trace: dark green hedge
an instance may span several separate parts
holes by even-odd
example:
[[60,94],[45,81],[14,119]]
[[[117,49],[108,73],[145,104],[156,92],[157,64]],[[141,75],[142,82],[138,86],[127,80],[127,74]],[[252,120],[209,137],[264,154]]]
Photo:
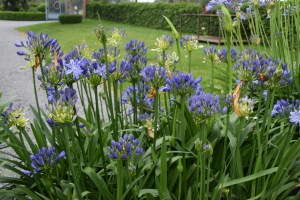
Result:
[[82,21],[82,16],[80,15],[59,15],[59,22],[63,24],[79,23],[83,22]]
[[[133,3],[135,2],[113,4],[94,2],[88,3],[86,8],[87,18],[98,18],[97,12],[100,14],[101,19],[106,20],[140,26],[144,26],[152,28],[161,29],[170,29],[166,22],[162,17],[162,13],[170,19],[178,31],[180,30],[180,14],[202,14],[202,7],[196,4],[186,3],[172,3],[174,4],[166,3]],[[189,33],[197,33],[197,16],[183,16],[182,20],[182,31]],[[210,35],[219,35],[218,26],[218,22],[217,18],[211,18],[210,27]],[[202,26],[207,27],[208,22],[208,18],[200,17],[200,30]]]
[[0,20],[12,20],[29,21],[38,21],[45,20],[45,13],[43,12],[17,12],[7,11],[1,12],[0,10]]

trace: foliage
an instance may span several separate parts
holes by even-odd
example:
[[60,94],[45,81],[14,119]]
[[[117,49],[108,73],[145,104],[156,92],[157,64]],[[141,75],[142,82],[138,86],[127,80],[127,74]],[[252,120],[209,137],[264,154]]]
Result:
[[40,5],[39,3],[38,10],[38,11],[43,12],[45,12],[45,3],[41,3]]
[[59,22],[63,24],[79,23],[81,23],[82,20],[82,16],[80,15],[59,15]]
[[[195,4],[187,3],[178,3],[174,4],[164,3],[128,3],[110,4],[94,2],[87,3],[87,18],[98,18],[97,12],[101,18],[101,19],[128,24],[140,26],[144,26],[157,29],[165,29],[170,30],[170,28],[163,18],[162,14],[171,19],[176,29],[180,31],[180,14],[202,14],[202,9],[199,5]],[[197,16],[182,16],[182,30],[186,33],[197,33]],[[210,35],[218,36],[219,32],[218,26],[218,22],[217,18],[211,18],[210,31]],[[208,18],[201,18],[200,23],[200,27],[207,27],[208,22]]]
[[[20,7],[24,9],[24,10],[28,10],[29,6],[28,8],[27,0],[2,0],[4,6],[4,10],[7,11],[19,11],[20,9]],[[20,5],[21,3],[21,6],[18,6]]]
[[[294,41],[294,28],[299,36],[299,12],[292,10],[292,15],[282,17],[278,5],[272,6],[270,12],[270,20],[271,42],[267,42],[258,9],[259,5],[254,2],[255,17],[248,20],[253,24],[251,38],[257,38],[251,44],[251,48],[245,48],[241,40],[241,21],[231,22],[227,6],[223,5],[220,23],[227,47],[220,52],[212,46],[203,50],[207,60],[211,65],[211,94],[204,90],[200,84],[201,78],[191,76],[194,70],[189,62],[190,74],[184,73],[182,66],[182,51],[189,51],[188,57],[191,62],[193,48],[187,49],[170,20],[165,18],[173,33],[173,37],[161,36],[155,45],[157,50],[163,52],[157,58],[160,62],[156,65],[147,63],[147,45],[142,41],[131,40],[127,45],[121,46],[121,37],[126,35],[123,28],[106,29],[102,23],[94,27],[95,39],[99,41],[99,51],[90,52],[85,44],[73,47],[70,52],[64,55],[56,39],[48,37],[48,33],[42,34],[27,31],[28,41],[15,43],[17,47],[24,48],[31,52],[17,51],[18,55],[23,56],[30,62],[37,109],[30,107],[35,116],[30,126],[37,144],[30,139],[27,130],[21,127],[18,119],[22,117],[23,122],[27,122],[22,109],[12,109],[11,103],[1,114],[3,120],[0,125],[8,138],[0,138],[2,143],[13,149],[17,155],[12,158],[1,158],[1,167],[18,174],[20,178],[0,178],[0,183],[5,183],[0,192],[7,199],[94,199],[185,199],[189,200],[194,199],[299,199],[300,192],[288,198],[288,194],[298,185],[300,148],[299,128],[300,118],[299,81],[299,51],[294,51],[294,47],[287,44],[292,43],[299,47],[299,37]],[[47,114],[41,110],[36,92],[35,73],[41,73],[37,78],[42,82],[41,87],[48,97]],[[174,44],[177,48],[177,52],[171,55],[164,52]],[[222,82],[222,91],[214,89],[214,79]],[[293,22],[283,29],[281,21],[286,17]],[[79,114],[76,105],[80,99],[84,114]],[[223,61],[228,68],[218,68],[214,65]],[[131,85],[127,88],[123,98],[124,85],[126,81]],[[239,41],[234,47],[232,38]],[[126,51],[121,58],[120,51]],[[298,6],[300,0],[294,0]],[[216,77],[214,71],[218,72]]]
[[23,21],[21,20],[30,21],[36,21],[45,20],[45,14],[41,12],[16,12],[6,11],[4,12],[0,12],[0,19],[3,20],[18,20]]

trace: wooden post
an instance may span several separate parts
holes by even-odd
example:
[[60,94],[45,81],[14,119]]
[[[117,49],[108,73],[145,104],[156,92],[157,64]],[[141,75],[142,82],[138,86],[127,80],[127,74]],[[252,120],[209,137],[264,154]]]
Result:
[[198,14],[198,25],[197,36],[197,40],[199,40],[199,36],[200,22],[200,16]]

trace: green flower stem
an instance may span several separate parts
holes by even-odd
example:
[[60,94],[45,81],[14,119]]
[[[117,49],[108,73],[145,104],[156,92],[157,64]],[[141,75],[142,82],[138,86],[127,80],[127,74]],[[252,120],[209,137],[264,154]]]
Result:
[[273,108],[274,99],[276,88],[276,87],[272,90],[267,91],[271,93],[272,93],[271,101],[269,109],[268,123],[267,127],[266,138],[265,144],[264,147],[265,145],[264,156],[264,169],[267,169],[267,153],[268,147],[267,149],[269,138],[269,132],[271,125],[272,110]]
[[193,73],[191,71],[191,51],[189,51],[189,73]]
[[[114,96],[114,103],[115,119],[115,127],[117,133],[118,131],[118,116],[119,110],[118,95],[118,88],[117,81],[115,81],[113,82]],[[99,119],[100,121],[100,116]]]
[[134,124],[137,124],[137,105],[136,96],[136,92],[135,83],[133,83],[133,105],[134,109],[133,116],[133,120]]
[[181,98],[181,115],[180,113],[181,121],[181,129],[180,134],[181,132],[181,136],[182,150],[181,148],[182,153],[182,157],[183,171],[183,187],[184,185],[183,193],[186,198],[187,194],[187,181],[186,166],[185,153],[185,120],[184,116],[185,102],[185,96],[183,95],[179,98]]
[[180,48],[179,40],[177,37],[175,41],[176,41],[178,56],[179,58],[180,72],[183,72],[182,67],[182,63],[181,59]]
[[238,38],[241,50],[242,52],[244,50],[243,41],[242,42],[241,31],[241,24],[240,26],[241,23],[239,18],[238,20]]
[[141,85],[139,71],[138,73],[137,80],[138,92],[139,90],[138,94],[140,105],[139,103],[140,108],[140,112],[143,113],[143,100],[141,96]]
[[225,166],[224,166],[226,162],[226,156],[227,146],[228,148],[227,144],[228,136],[227,138],[228,133],[230,114],[230,113],[231,112],[227,111],[226,118],[226,127],[224,135],[224,139],[223,154],[222,159],[221,172],[221,176],[225,176]]
[[[199,196],[200,192],[199,190],[198,192],[199,182],[200,171],[201,163],[201,152],[199,151],[197,151],[197,163],[196,167],[197,165],[196,172],[196,196]],[[201,182],[201,177],[200,180]]]
[[207,179],[207,185],[206,190],[207,188],[206,195],[206,200],[208,200],[209,194],[209,182],[210,172],[210,168],[211,160],[212,160],[211,156],[209,156],[208,160],[208,164]]
[[211,89],[210,87],[211,91],[210,89],[211,94],[213,94],[214,88],[214,61],[211,61],[212,65],[212,69],[211,82]]
[[[200,192],[199,199],[204,200],[205,198],[205,153],[201,153],[202,149],[200,151],[201,168],[201,177]],[[206,144],[206,123],[205,121],[200,124],[200,140],[202,141],[202,145],[205,144]]]
[[121,159],[117,159],[117,198],[115,199],[120,200],[123,194],[123,160]]
[[88,114],[86,109],[85,108],[85,103],[83,95],[83,91],[82,84],[83,84],[81,80],[79,85],[77,81],[77,86],[80,98],[81,104],[83,108],[84,113],[87,120],[88,120]]
[[[128,178],[129,184],[128,182],[129,186],[132,182],[131,176],[129,172],[128,165],[128,161],[125,161],[125,169],[126,175]],[[134,200],[136,200],[136,195],[134,191],[134,188],[133,187],[130,189]]]
[[176,124],[178,112],[178,107],[176,104],[175,113],[173,117],[173,134],[172,134],[175,138],[175,136],[178,137],[178,135],[175,135],[176,129]]
[[[72,156],[70,151],[69,144],[68,131],[66,123],[64,123],[63,125],[62,123],[63,129],[64,139],[65,141],[66,155],[71,172],[73,181],[75,185],[76,190],[78,195],[79,200],[83,200],[83,197],[81,195],[81,189],[75,172],[72,160]],[[76,145],[75,143],[74,145]]]
[[118,141],[118,133],[116,128],[114,116],[113,111],[113,107],[111,99],[112,99],[111,90],[111,79],[109,74],[108,63],[107,52],[106,43],[103,43],[103,47],[105,56],[106,70],[107,76],[108,90],[108,94],[110,94],[106,97],[108,100],[110,113],[111,115],[111,119],[113,130],[113,134],[114,132],[113,136],[114,140]]
[[158,136],[157,133],[158,129],[157,131],[158,117],[158,100],[159,96],[158,92],[158,88],[154,88],[156,89],[156,93],[154,94],[156,94],[154,98],[154,111],[155,115],[154,126],[154,143],[153,141],[154,147],[154,151],[156,147],[156,141]]
[[180,200],[181,196],[181,192],[182,178],[182,174],[183,173],[179,172],[179,183],[178,190],[179,188],[178,196],[178,200]]
[[[105,174],[105,179],[107,182],[108,178],[105,159],[103,148],[103,146],[102,133],[101,122],[99,113],[98,96],[97,88],[95,85],[94,89],[96,105],[97,121],[97,125],[99,137],[99,146],[96,152],[97,155],[98,153],[98,149],[100,152],[102,161]],[[92,164],[91,166],[93,166]]]
[[81,84],[83,85],[87,98],[89,106],[90,106],[92,111],[94,114],[95,116],[95,112],[92,100],[91,101],[91,96],[87,94],[89,94],[88,91],[87,87],[85,83]]
[[32,69],[33,84],[34,88],[35,96],[37,108],[39,116],[39,120],[42,130],[43,128],[42,123],[42,119],[40,110],[40,106],[39,105],[37,93],[35,79],[35,72],[33,67]]
[[[227,46],[228,56],[227,54],[228,58],[228,72],[227,70],[229,80],[228,85],[229,83],[229,93],[231,93],[232,89],[232,72],[233,74],[231,59],[231,40],[230,42],[231,36],[231,32],[227,32],[226,35],[226,40]],[[227,92],[227,88],[226,86],[226,90]]]
[[54,200],[53,196],[51,192],[50,187],[46,187],[46,188],[51,200]]
[[[241,135],[244,122],[244,118],[242,117],[240,117],[239,120],[239,126],[236,137],[237,137],[236,146],[235,144],[234,158],[231,174],[231,180],[234,180],[235,179],[235,175],[236,167],[238,163],[237,162],[237,158],[239,154],[240,140]],[[233,191],[233,186],[231,186],[230,189],[229,195],[229,199],[231,199],[232,189]]]

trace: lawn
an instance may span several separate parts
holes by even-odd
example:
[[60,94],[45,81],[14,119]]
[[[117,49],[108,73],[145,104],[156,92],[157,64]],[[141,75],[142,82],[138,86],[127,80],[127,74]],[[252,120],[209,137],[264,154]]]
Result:
[[[24,33],[28,30],[39,33],[40,32],[48,32],[49,37],[58,39],[59,44],[64,52],[64,53],[68,53],[71,49],[72,46],[84,43],[86,43],[91,51],[96,51],[100,48],[102,48],[102,44],[98,42],[93,31],[97,26],[100,22],[97,20],[89,19],[85,19],[79,24],[61,24],[58,22],[40,24],[16,28],[20,32]],[[154,56],[158,53],[150,50],[155,48],[156,38],[161,37],[163,34],[168,35],[172,35],[171,31],[153,29],[131,25],[118,23],[107,21],[102,20],[102,25],[106,28],[118,27],[119,28],[125,28],[128,38],[123,40],[122,45],[118,46],[121,51],[121,57],[120,59],[124,58],[125,51],[123,45],[127,43],[131,39],[145,42],[146,46],[148,46],[148,51],[147,56],[148,60],[148,64],[155,64]],[[211,64],[203,63],[204,57],[203,49],[199,49],[192,52],[192,72],[194,77],[196,78],[200,76],[203,78],[201,82],[202,86],[208,90],[211,77]],[[182,63],[184,72],[188,72],[188,53],[181,48],[182,59]],[[176,45],[167,51],[167,53],[176,51]],[[225,46],[216,46],[217,49],[223,49]],[[201,44],[204,45],[204,48],[208,46],[206,42]],[[179,64],[178,67],[179,70]]]

